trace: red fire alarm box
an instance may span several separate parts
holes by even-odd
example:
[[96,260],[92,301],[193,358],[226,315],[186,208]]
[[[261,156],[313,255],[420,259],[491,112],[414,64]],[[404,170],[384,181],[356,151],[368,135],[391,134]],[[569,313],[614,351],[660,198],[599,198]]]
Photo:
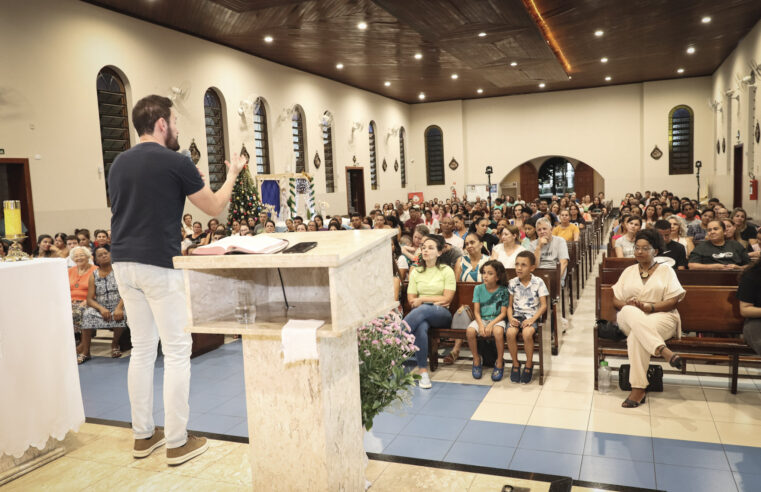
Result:
[[751,179],[749,183],[749,199],[754,200],[758,200],[758,180],[754,179]]

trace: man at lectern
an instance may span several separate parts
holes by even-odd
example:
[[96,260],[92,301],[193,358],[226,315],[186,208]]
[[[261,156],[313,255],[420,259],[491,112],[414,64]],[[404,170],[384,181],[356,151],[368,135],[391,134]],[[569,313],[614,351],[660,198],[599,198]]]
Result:
[[[111,221],[113,270],[129,317],[133,345],[128,372],[128,384],[132,422],[135,439],[133,454],[134,458],[144,458],[166,443],[168,465],[179,465],[204,452],[208,447],[207,439],[188,435],[191,335],[185,332],[187,319],[183,273],[173,269],[172,258],[181,254],[177,234],[186,198],[206,214],[213,216],[220,214],[229,202],[234,183],[246,160],[236,157],[233,164],[226,162],[228,169],[226,181],[216,193],[212,191],[190,159],[179,153],[177,114],[170,99],[152,94],[138,101],[132,112],[132,121],[139,135],[139,143],[116,158],[109,172],[108,181],[112,215]],[[164,352],[164,389],[165,433],[155,429],[153,414],[153,374],[159,338]]]

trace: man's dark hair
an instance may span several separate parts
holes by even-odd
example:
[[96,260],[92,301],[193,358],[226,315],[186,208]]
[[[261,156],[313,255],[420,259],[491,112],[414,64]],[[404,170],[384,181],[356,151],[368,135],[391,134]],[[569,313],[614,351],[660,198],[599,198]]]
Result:
[[654,228],[660,230],[670,230],[671,226],[670,222],[666,220],[660,219],[661,220],[657,220],[654,224]]
[[153,134],[155,124],[159,119],[164,118],[168,125],[170,120],[172,101],[166,97],[155,95],[151,95],[143,98],[136,103],[132,112],[132,117],[133,125],[137,131],[139,136]]
[[354,212],[350,214],[350,218],[352,218],[357,217],[362,218],[362,217],[358,212]]
[[528,260],[530,265],[535,265],[536,263],[536,259],[534,253],[524,250],[519,252],[516,258],[525,258]]

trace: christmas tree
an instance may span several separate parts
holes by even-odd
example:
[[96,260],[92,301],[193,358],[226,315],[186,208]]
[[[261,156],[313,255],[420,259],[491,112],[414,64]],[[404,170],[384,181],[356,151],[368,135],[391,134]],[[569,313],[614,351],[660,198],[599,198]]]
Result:
[[241,223],[245,223],[246,219],[250,216],[255,217],[256,221],[259,222],[259,214],[263,209],[257,190],[247,164],[240,173],[237,178],[232,193],[227,223],[228,229],[231,229],[233,220],[237,220]]

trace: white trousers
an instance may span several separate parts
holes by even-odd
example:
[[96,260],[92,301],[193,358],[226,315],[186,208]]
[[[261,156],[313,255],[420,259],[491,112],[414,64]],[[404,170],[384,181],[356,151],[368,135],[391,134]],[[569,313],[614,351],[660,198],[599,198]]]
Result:
[[187,310],[183,275],[181,271],[144,264],[128,262],[118,262],[113,264],[114,273],[129,321],[132,345],[128,374],[128,388],[130,401],[133,432],[136,439],[144,439],[153,435],[155,426],[153,416],[153,376],[159,338],[164,356],[164,381],[163,392],[167,448],[175,448],[184,445],[187,439],[187,426],[189,414],[190,358],[192,347],[192,336],[184,331],[187,324]]
[[655,350],[659,347],[665,345],[665,340],[672,338],[676,334],[678,320],[675,314],[662,312],[647,314],[636,307],[627,305],[622,308],[617,316],[617,321],[622,332],[628,336],[627,341],[628,356],[631,367],[629,381],[632,388],[645,389],[648,385],[647,376],[651,355],[655,355]]

